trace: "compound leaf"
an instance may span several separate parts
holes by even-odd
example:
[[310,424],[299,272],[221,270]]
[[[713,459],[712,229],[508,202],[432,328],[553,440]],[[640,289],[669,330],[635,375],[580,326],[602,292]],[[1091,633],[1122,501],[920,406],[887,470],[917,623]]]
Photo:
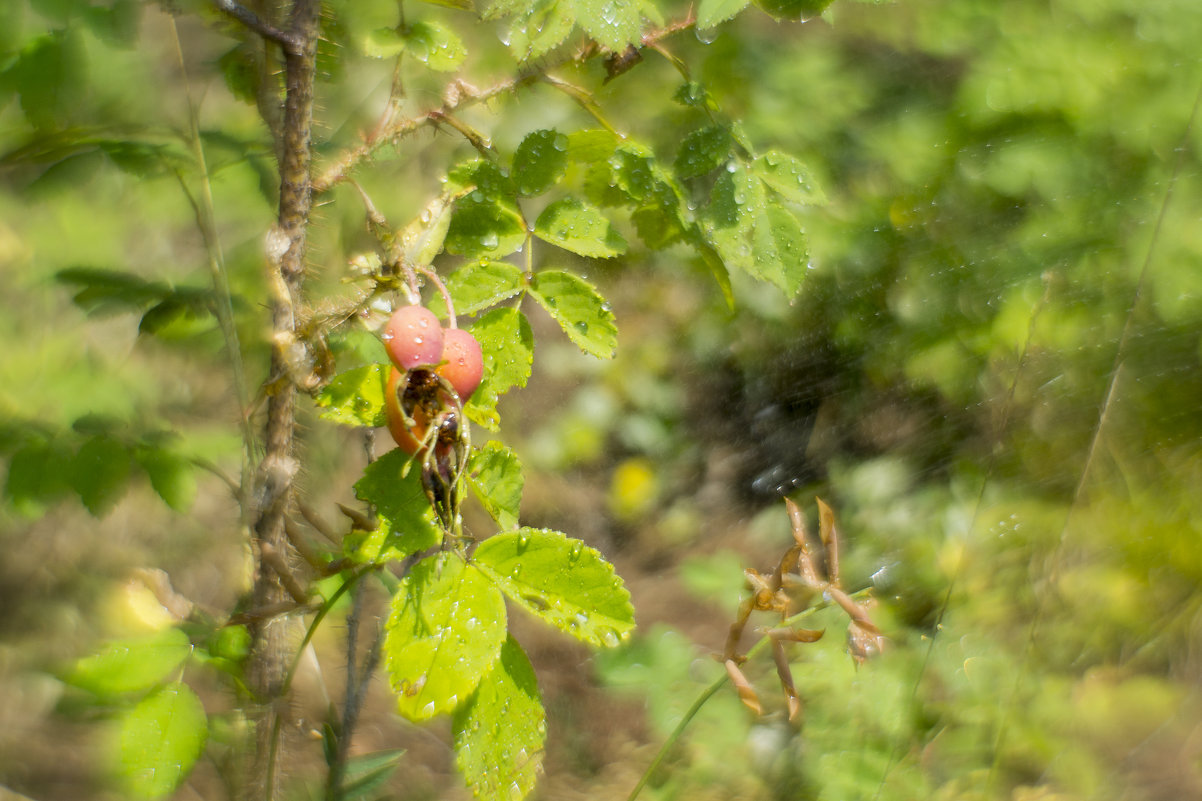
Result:
[[458,767],[475,796],[482,801],[519,801],[528,795],[536,783],[543,757],[546,734],[545,714],[533,669],[519,644],[510,636],[502,646],[500,657],[480,683],[470,703],[460,708],[453,717],[453,743]]
[[502,595],[482,573],[455,554],[444,551],[415,565],[394,596],[383,649],[386,667],[392,687],[397,692],[399,713],[411,721],[422,721],[452,711],[469,698],[482,677],[497,660],[506,637],[506,611]]
[[696,177],[712,171],[727,162],[730,156],[732,141],[730,131],[726,126],[714,125],[693,132],[686,136],[677,155],[674,165],[674,169],[678,177],[685,179]]
[[615,647],[633,630],[635,623],[629,593],[611,565],[594,549],[557,531],[524,527],[515,532],[495,535],[479,545],[472,560],[511,600],[539,618],[591,645]]
[[560,325],[572,342],[585,352],[599,358],[612,358],[617,344],[617,330],[614,316],[608,305],[591,284],[576,275],[561,271],[550,270],[536,274],[531,287],[531,295]]

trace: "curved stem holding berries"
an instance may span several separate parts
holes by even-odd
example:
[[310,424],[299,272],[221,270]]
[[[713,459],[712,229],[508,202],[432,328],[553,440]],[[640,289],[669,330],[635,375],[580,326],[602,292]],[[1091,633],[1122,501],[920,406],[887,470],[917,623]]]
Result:
[[448,319],[448,328],[453,329],[457,328],[457,324],[453,301],[450,294],[445,285],[435,272],[426,267],[417,267],[416,270],[424,276],[439,292],[443,299]]

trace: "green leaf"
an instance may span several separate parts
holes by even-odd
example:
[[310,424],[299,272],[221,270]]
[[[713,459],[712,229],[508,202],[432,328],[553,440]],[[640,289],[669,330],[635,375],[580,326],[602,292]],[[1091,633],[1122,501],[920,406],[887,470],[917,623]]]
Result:
[[369,33],[362,44],[362,50],[365,55],[375,58],[393,58],[405,50],[407,42],[395,28],[379,28]]
[[490,441],[472,455],[468,469],[469,483],[483,505],[502,530],[508,530],[517,527],[524,480],[520,461],[514,452],[498,442]]
[[698,7],[696,27],[698,31],[705,31],[735,16],[749,4],[750,0],[701,0]]
[[124,492],[131,470],[131,454],[125,445],[109,437],[99,436],[90,439],[82,446],[72,462],[70,473],[70,483],[92,515],[99,517],[107,513],[116,503]]
[[516,202],[516,190],[509,178],[496,165],[482,160],[473,160],[456,166],[448,174],[448,186],[453,189],[468,190],[457,202],[444,245],[448,252],[475,258],[499,258],[515,251],[526,241],[526,227]]
[[626,249],[626,242],[612,226],[609,220],[596,208],[576,198],[568,197],[553,202],[547,206],[539,216],[534,227],[535,235],[547,242],[582,256],[607,258],[622,254]]
[[420,21],[411,25],[404,34],[408,54],[437,71],[454,71],[462,64],[467,55],[467,51],[461,39],[451,30],[437,23],[424,21]]
[[587,643],[610,647],[618,645],[634,628],[634,614],[628,592],[610,564],[594,549],[559,532],[542,529],[523,528],[515,532],[493,536],[479,545],[473,556],[473,562],[513,601],[541,619]]
[[471,11],[475,9],[472,0],[423,0],[423,2],[434,5],[465,11]]
[[385,426],[387,422],[384,406],[389,367],[381,364],[371,364],[341,373],[333,378],[314,398],[316,405],[324,410],[318,415],[323,419],[345,425],[371,427]]
[[566,168],[569,140],[567,136],[553,129],[545,129],[532,132],[525,137],[514,153],[512,175],[518,194],[526,196],[538,195],[550,188],[563,174]]
[[158,798],[169,794],[179,786],[203,751],[208,732],[206,717],[202,703],[190,688],[182,684],[173,684],[146,698],[122,717],[119,726],[119,753],[118,762],[128,793],[141,798]]
[[483,315],[469,329],[481,345],[484,364],[484,378],[465,409],[471,419],[492,430],[496,430],[499,420],[496,411],[498,397],[514,387],[524,387],[530,375],[533,357],[533,334],[526,316],[515,308],[497,308]]
[[353,487],[357,498],[375,506],[377,514],[382,519],[379,527],[373,532],[366,533],[362,541],[354,540],[345,544],[353,549],[353,555],[364,561],[379,561],[398,558],[435,546],[441,541],[441,532],[433,521],[429,502],[422,487],[418,469],[411,469],[412,457],[397,447],[367,466],[361,478]]
[[531,296],[544,307],[559,324],[573,343],[586,353],[604,359],[612,358],[617,344],[617,330],[614,316],[608,305],[592,285],[575,275],[568,272],[549,270],[536,274],[530,290]]
[[642,32],[640,6],[637,0],[578,0],[578,22],[587,34],[602,46],[614,52],[622,52],[630,45],[638,41]]
[[427,720],[439,714],[453,711],[468,699],[483,676],[496,661],[506,637],[506,611],[502,594],[475,567],[465,564],[457,554],[445,551],[416,564],[393,597],[383,649],[386,668],[397,696],[400,714],[413,722]]
[[726,264],[743,270],[754,277],[773,283],[791,298],[798,290],[808,270],[808,250],[800,223],[790,212],[774,200],[769,201],[763,182],[742,164],[732,162],[733,170],[722,173],[714,185],[705,218],[707,236]]
[[809,255],[807,242],[798,220],[786,209],[774,203],[769,203],[760,219],[756,222],[753,252],[758,275],[778,286],[790,298],[798,292],[807,274]]
[[194,466],[190,460],[178,453],[160,448],[140,448],[135,451],[135,458],[147,474],[153,488],[166,504],[176,511],[185,512],[190,509],[197,493]]
[[567,154],[570,160],[580,163],[593,164],[604,162],[610,158],[621,141],[614,132],[604,129],[587,129],[569,134]]
[[68,476],[73,456],[50,443],[38,440],[28,443],[15,452],[10,460],[5,485],[5,493],[15,508],[23,514],[34,515],[40,511],[39,507],[57,499],[69,490]]
[[97,652],[78,661],[65,679],[67,683],[102,697],[145,692],[166,680],[190,655],[192,647],[188,637],[177,628],[167,628],[146,637],[109,642]]
[[51,130],[68,126],[85,98],[88,90],[88,66],[82,33],[76,29],[54,31],[38,37],[29,42],[9,71],[14,81],[22,110],[31,125],[41,130]]
[[777,19],[803,22],[821,15],[834,0],[754,0],[756,5],[770,15]]
[[522,291],[524,282],[522,270],[506,262],[486,261],[469,263],[447,277],[445,284],[452,297],[457,315],[472,315],[515,295]]
[[725,126],[713,125],[693,132],[686,136],[677,155],[674,165],[675,173],[683,180],[703,175],[716,169],[726,163],[730,157],[732,140],[729,129]]
[[753,170],[763,183],[787,201],[804,205],[825,205],[828,199],[823,191],[815,182],[808,168],[795,157],[776,151],[770,151],[754,160]]
[[404,258],[407,263],[416,266],[428,266],[442,250],[450,223],[455,202],[464,193],[460,192],[445,192],[428,203],[425,209],[400,232]]
[[347,760],[344,776],[337,798],[341,801],[354,801],[361,798],[374,797],[373,792],[390,778],[398,765],[400,757],[406,752],[402,748],[360,755]]
[[55,274],[56,281],[77,288],[72,302],[89,314],[108,314],[132,311],[140,311],[161,300],[169,294],[170,290],[166,285],[147,281],[135,275],[120,271],[82,267],[63,269]]
[[486,801],[522,801],[534,787],[541,769],[546,736],[545,714],[533,669],[519,644],[510,636],[503,645],[499,658],[488,675],[483,678],[471,702],[458,710],[453,719],[453,745],[456,755],[456,763],[476,798]]
[[508,31],[508,45],[511,53],[520,63],[541,57],[558,46],[568,37],[576,23],[576,0],[538,0],[514,17]]
[[528,14],[537,2],[537,0],[491,0],[486,7],[482,15],[484,19],[489,20],[499,19],[513,14],[524,13]]

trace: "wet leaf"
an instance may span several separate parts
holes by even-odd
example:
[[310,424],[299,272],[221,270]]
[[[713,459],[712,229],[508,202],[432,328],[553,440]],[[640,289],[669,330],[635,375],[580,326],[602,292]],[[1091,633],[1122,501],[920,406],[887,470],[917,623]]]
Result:
[[466,57],[467,51],[461,39],[452,31],[441,24],[425,21],[420,21],[411,25],[403,34],[408,54],[437,71],[453,71],[459,68]]
[[422,721],[454,710],[469,698],[484,674],[497,660],[506,637],[506,612],[502,595],[482,573],[453,553],[444,552],[416,564],[394,596],[387,624],[383,653],[390,682],[398,697],[399,712],[410,721]]
[[641,35],[641,13],[639,3],[634,0],[577,0],[578,16],[579,24],[591,38],[604,47],[614,52],[621,52],[630,44],[636,43]]
[[548,205],[539,216],[534,227],[535,235],[547,242],[582,256],[590,257],[609,258],[625,252],[627,243],[612,226],[608,219],[596,208],[576,198],[563,198]]
[[543,129],[528,134],[519,145],[513,156],[513,180],[518,194],[528,196],[540,194],[548,189],[563,175],[567,162],[568,136],[553,129]]
[[699,176],[712,171],[726,163],[730,157],[732,140],[729,129],[725,126],[713,125],[693,132],[686,136],[677,155],[674,165],[674,170],[679,178],[687,179]]
[[827,196],[817,184],[808,168],[799,160],[792,156],[776,151],[770,151],[754,160],[753,170],[768,188],[777,193],[785,200],[796,204],[821,206],[827,204]]
[[519,293],[523,287],[523,275],[520,269],[505,262],[486,261],[469,263],[448,276],[445,284],[452,297],[458,315],[471,315],[505,300]]
[[485,314],[468,329],[481,345],[484,363],[484,378],[465,409],[471,419],[494,431],[499,420],[496,411],[497,398],[514,387],[524,387],[530,375],[533,358],[533,334],[526,316],[514,308],[498,308]]
[[601,358],[612,358],[617,344],[617,330],[614,316],[608,305],[592,285],[575,275],[564,271],[549,270],[536,274],[529,293],[560,325],[571,341],[586,353]]
[[472,455],[469,465],[469,483],[488,512],[503,531],[517,527],[524,480],[520,460],[512,450],[497,442],[491,441]]
[[456,755],[456,763],[475,796],[482,801],[520,801],[531,792],[541,771],[546,735],[545,713],[538,690],[537,681],[528,659],[516,640],[509,636],[501,650],[500,657],[481,682],[470,703],[455,713],[453,721],[453,745]]
[[749,4],[750,0],[701,0],[697,12],[696,28],[700,31],[705,31],[735,16]]
[[590,645],[616,647],[634,628],[634,615],[629,593],[611,565],[595,550],[559,532],[543,529],[522,528],[515,532],[496,535],[481,543],[472,560],[513,602],[559,629]]

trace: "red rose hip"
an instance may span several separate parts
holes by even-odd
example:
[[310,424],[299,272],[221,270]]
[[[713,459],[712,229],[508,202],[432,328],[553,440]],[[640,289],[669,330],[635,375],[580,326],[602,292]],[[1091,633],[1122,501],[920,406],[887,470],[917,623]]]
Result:
[[403,371],[425,366],[435,366],[441,361],[444,344],[444,335],[440,324],[434,313],[421,306],[412,305],[402,307],[395,311],[385,327],[382,336],[387,351],[392,361]]
[[466,402],[482,381],[483,373],[483,359],[481,346],[473,335],[463,329],[451,328],[443,332],[443,345],[442,362],[435,372],[447,380],[458,394],[462,402]]

